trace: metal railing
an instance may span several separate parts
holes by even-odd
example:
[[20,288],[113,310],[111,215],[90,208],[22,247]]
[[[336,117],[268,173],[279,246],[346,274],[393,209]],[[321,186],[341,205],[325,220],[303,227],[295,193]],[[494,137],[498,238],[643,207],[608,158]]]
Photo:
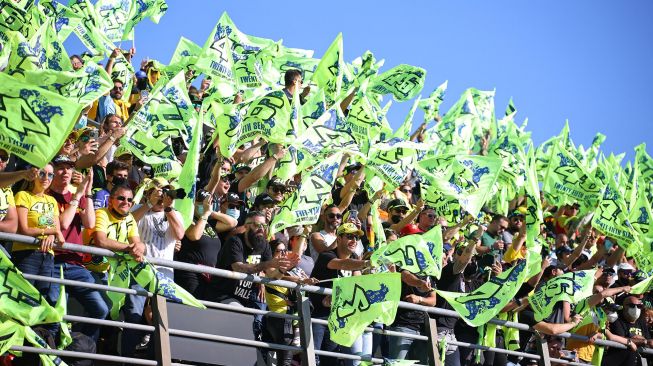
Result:
[[[172,366],[170,352],[169,335],[252,347],[296,352],[301,351],[303,365],[315,365],[315,356],[327,356],[382,364],[383,360],[378,358],[323,351],[314,348],[312,336],[312,324],[327,324],[326,320],[310,318],[310,305],[305,292],[331,295],[331,289],[262,277],[205,266],[147,257],[152,264],[190,272],[203,273],[221,277],[289,288],[296,292],[299,315],[283,314],[273,312],[206,301],[200,301],[209,309],[217,309],[253,315],[262,315],[295,320],[299,320],[301,347],[265,342],[169,328],[165,303],[165,299],[150,292],[55,278],[25,274],[26,279],[52,282],[70,286],[77,286],[95,289],[149,297],[153,297],[154,325],[146,325],[68,315],[64,316],[64,320],[69,321],[154,332],[156,337],[157,361],[108,355],[44,349],[14,345],[11,350],[38,353],[46,353],[61,356],[82,358],[114,362],[123,362],[138,365],[151,365]],[[458,341],[448,342],[454,345],[484,351],[489,351],[536,360],[539,365],[548,366],[553,362],[560,364],[579,365],[584,364],[549,357],[546,339],[525,324],[493,318],[488,323],[536,333],[538,341],[538,354],[515,351]],[[417,335],[368,327],[365,331],[389,336],[410,338],[428,342],[429,364],[440,366],[437,331],[434,319],[429,318],[426,325],[428,335]],[[433,315],[460,318],[459,314],[451,310],[400,302],[399,308],[422,311]],[[66,243],[56,248],[109,257],[115,257],[114,253],[108,250],[89,246]],[[0,241],[12,241],[27,244],[38,245],[38,240],[32,237],[0,232]],[[597,340],[591,343],[597,346],[627,349],[625,345],[607,340]],[[588,337],[566,332],[555,336],[590,342]],[[640,348],[639,352],[653,355],[653,350],[648,348]],[[646,360],[642,357],[642,364],[646,366]]]

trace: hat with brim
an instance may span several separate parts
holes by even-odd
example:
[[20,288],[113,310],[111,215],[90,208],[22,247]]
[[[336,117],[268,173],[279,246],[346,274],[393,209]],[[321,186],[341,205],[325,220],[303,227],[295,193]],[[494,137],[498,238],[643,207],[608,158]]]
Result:
[[264,193],[259,195],[255,198],[254,205],[255,206],[257,207],[270,204],[278,204],[279,201],[276,200],[266,193]]
[[337,235],[348,234],[354,234],[358,236],[362,236],[364,233],[362,230],[358,229],[358,228],[355,224],[351,223],[347,223],[340,225],[337,230]]
[[51,162],[53,166],[62,165],[76,166],[75,165],[75,161],[71,160],[69,156],[65,155],[57,155]]
[[403,208],[401,207],[408,209],[410,208],[406,202],[404,200],[400,199],[394,199],[389,202],[387,208],[388,206],[388,211],[399,208]]

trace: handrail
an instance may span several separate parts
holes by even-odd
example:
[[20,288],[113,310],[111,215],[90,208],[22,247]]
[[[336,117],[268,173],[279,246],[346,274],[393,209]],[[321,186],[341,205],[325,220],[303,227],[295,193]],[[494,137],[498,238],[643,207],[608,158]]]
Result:
[[[245,280],[257,283],[273,285],[294,289],[299,289],[306,292],[330,295],[331,289],[316,286],[299,284],[288,281],[271,279],[250,274],[239,273],[207,266],[147,257],[152,264],[195,273],[206,273],[217,276],[237,280]],[[462,318],[456,311],[407,303],[402,301],[399,305],[400,308],[412,310],[424,311],[431,314],[450,317]],[[105,249],[84,245],[65,243],[55,248],[111,257],[116,257],[113,252]],[[19,242],[26,244],[38,245],[38,239],[23,235],[0,232],[0,240],[6,240]],[[534,332],[528,325],[494,318],[488,323],[514,328],[520,330]],[[595,345],[626,349],[625,345],[612,341],[599,339],[593,342]],[[589,343],[589,337],[566,332],[555,336],[566,338],[571,338]],[[460,346],[482,349],[483,346],[458,342]],[[639,352],[653,355],[653,349],[642,347]],[[211,303],[202,301],[211,307],[220,308],[225,304]],[[370,328],[365,329],[379,334],[385,332]],[[44,277],[43,280],[62,281],[58,279]],[[320,323],[324,320],[312,319],[313,323]],[[267,312],[266,314],[274,316],[285,317],[281,314],[274,315]],[[504,353],[517,351],[498,350]],[[115,289],[120,291],[124,290],[135,291],[130,289]],[[322,351],[315,350],[317,355]],[[536,354],[533,358],[540,358]],[[384,333],[388,335],[395,335],[390,333]],[[260,310],[257,312],[265,312]]]

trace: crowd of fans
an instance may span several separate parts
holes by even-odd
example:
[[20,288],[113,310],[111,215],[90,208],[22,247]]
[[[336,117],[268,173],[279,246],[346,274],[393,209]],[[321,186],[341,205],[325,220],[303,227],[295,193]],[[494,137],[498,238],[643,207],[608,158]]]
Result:
[[[422,200],[417,176],[409,172],[397,190],[369,195],[362,189],[364,166],[344,156],[328,205],[323,206],[319,221],[313,225],[291,227],[269,236],[269,225],[282,200],[298,188],[302,174],[287,182],[274,176],[278,161],[286,154],[286,147],[259,139],[239,148],[232,158],[221,157],[215,141],[206,140],[202,149],[193,222],[186,230],[174,204],[178,193],[167,179],[152,176],[152,169],[119,145],[129,119],[145,101],[151,85],[152,63],[144,63],[136,74],[134,89],[124,91],[122,82],[115,79],[113,89],[85,111],[76,129],[68,136],[55,159],[39,170],[0,149],[0,230],[38,238],[39,248],[18,243],[3,243],[13,262],[22,273],[58,277],[61,268],[66,279],[107,284],[108,262],[103,258],[57,249],[62,242],[95,246],[129,254],[139,261],[147,256],[329,287],[331,279],[373,272],[368,232],[372,218],[372,205],[378,201],[388,243],[406,235],[418,235],[440,225],[445,239],[441,279],[422,276],[395,267],[402,279],[401,300],[423,306],[454,309],[433,290],[469,293],[525,256],[526,226],[524,197],[513,199],[508,217],[485,211],[481,217],[461,216],[459,222],[447,222]],[[653,303],[650,294],[630,296],[630,286],[647,277],[614,239],[601,235],[579,215],[579,205],[553,206],[542,199],[546,218],[538,238],[543,243],[541,272],[523,283],[516,297],[502,310],[502,315],[529,325],[547,337],[551,356],[586,363],[591,363],[596,349],[592,342],[568,340],[555,336],[568,330],[595,339],[608,339],[627,345],[627,349],[608,348],[602,357],[605,365],[635,365],[641,357],[637,348],[652,345]],[[287,314],[297,313],[295,294],[285,288],[160,267],[157,269],[199,299]],[[593,294],[587,301],[591,309],[589,323],[574,311],[576,305],[563,301],[556,304],[553,313],[538,323],[528,305],[528,295],[557,275],[583,269],[598,269]],[[313,338],[316,349],[427,362],[426,342],[408,338],[364,334],[348,349],[330,341],[328,326],[313,323]],[[439,338],[446,339],[446,366],[527,364],[531,361],[488,351],[480,353],[451,344],[455,340],[479,344],[479,331],[456,317],[434,316]],[[148,334],[124,328],[119,347],[115,347],[116,331],[89,324],[75,324],[73,329],[90,338],[102,350],[126,356],[147,355],[151,348]],[[281,318],[256,316],[252,327],[256,339],[299,346],[298,324]],[[104,294],[95,289],[68,287],[67,293],[80,303],[90,317],[105,319],[110,309]],[[371,325],[412,334],[425,334],[426,312],[399,308],[393,325]],[[515,334],[508,328],[497,328],[496,347],[535,353],[535,339],[529,331]],[[122,310],[125,321],[145,324],[151,321],[151,309],[143,297],[128,294]],[[332,298],[310,293],[313,318],[327,319]],[[31,281],[51,305],[60,296],[57,283]],[[302,74],[294,69],[286,74],[286,93],[290,99],[295,88],[302,88]],[[190,86],[189,95],[198,108],[211,80],[204,80],[199,89]],[[279,351],[276,356],[278,365],[292,365],[299,357],[291,352]],[[337,360],[320,356],[320,366],[339,364]],[[55,324],[45,328],[56,340],[59,327]],[[75,68],[83,67],[82,57],[70,57]],[[187,152],[175,145],[178,158],[182,164]],[[105,65],[110,73],[117,50]],[[131,104],[121,100],[125,92],[131,92]],[[141,200],[135,200],[135,191],[144,186]],[[422,126],[412,137],[421,140]],[[87,121],[99,121],[97,129]],[[132,280],[131,288],[141,287]]]

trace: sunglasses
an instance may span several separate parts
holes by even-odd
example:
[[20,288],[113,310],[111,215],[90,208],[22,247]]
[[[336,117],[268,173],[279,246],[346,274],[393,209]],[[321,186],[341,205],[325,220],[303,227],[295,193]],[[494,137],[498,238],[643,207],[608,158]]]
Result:
[[38,175],[40,179],[43,179],[47,177],[47,179],[52,180],[54,177],[54,173],[47,173],[47,172],[40,170],[42,171],[39,171]]
[[328,213],[327,216],[328,219],[342,219],[343,215],[342,214]]
[[281,253],[283,254],[288,252],[288,250],[286,249],[277,249],[276,248],[275,253]]
[[237,204],[228,204],[227,207],[229,209],[237,209],[241,206]]
[[0,162],[7,162],[9,160],[9,156],[5,155],[0,155]]
[[513,221],[517,221],[524,222],[524,218],[520,216],[516,216],[518,217],[513,217],[512,219]]
[[250,222],[245,224],[250,225],[253,227],[257,229],[261,228],[265,228],[266,226],[265,224],[259,223]]
[[436,217],[436,215],[432,213],[426,213],[425,216],[426,216],[430,219],[435,219]]
[[118,87],[119,86],[114,86],[113,90],[122,91],[123,91],[123,87],[122,86]]
[[127,201],[128,203],[132,203],[133,201],[133,197],[118,196],[114,199],[121,201]]
[[401,189],[400,191],[404,193],[411,193],[412,191],[411,189],[407,188],[405,189]]
[[631,308],[637,308],[642,309],[644,308],[644,304],[627,304],[629,305],[625,305]]
[[408,213],[408,210],[406,209],[393,209],[400,214],[404,214]]
[[87,135],[82,135],[79,139],[79,141],[86,143],[87,142],[91,140],[91,137]]
[[270,189],[275,193],[283,193],[285,192],[285,188],[280,187],[276,186],[270,187]]
[[349,240],[356,240],[358,237],[354,234],[344,234],[340,235],[342,236]]

